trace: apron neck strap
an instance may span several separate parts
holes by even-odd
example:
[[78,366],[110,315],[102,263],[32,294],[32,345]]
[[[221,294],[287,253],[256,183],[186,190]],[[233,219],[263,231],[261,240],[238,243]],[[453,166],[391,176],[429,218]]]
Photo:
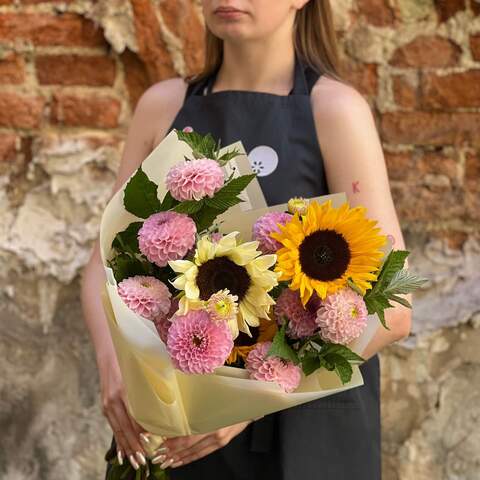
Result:
[[[305,70],[307,68],[303,63],[295,51],[294,82],[294,84],[288,95],[309,95],[312,87],[319,75],[314,76],[316,77],[309,76],[310,81],[307,81],[307,78]],[[207,95],[211,93],[220,65],[208,76],[200,81],[189,84],[187,91],[187,97],[191,95]]]

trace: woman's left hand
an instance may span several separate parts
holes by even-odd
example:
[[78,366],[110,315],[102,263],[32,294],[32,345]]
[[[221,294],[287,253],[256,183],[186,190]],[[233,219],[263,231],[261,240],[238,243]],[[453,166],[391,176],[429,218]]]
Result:
[[207,434],[173,437],[165,440],[161,448],[158,449],[159,455],[152,459],[152,463],[161,463],[161,468],[165,468],[169,467],[173,468],[187,464],[203,457],[228,444],[231,440],[245,429],[251,421],[251,420],[223,428]]

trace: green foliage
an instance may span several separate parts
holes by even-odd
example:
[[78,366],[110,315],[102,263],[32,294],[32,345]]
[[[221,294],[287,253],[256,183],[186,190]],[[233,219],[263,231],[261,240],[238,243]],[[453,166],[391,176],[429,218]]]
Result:
[[135,256],[128,253],[120,253],[111,260],[107,262],[109,267],[112,268],[114,276],[117,282],[117,283],[126,278],[136,275],[153,275],[153,265],[144,260],[141,260]]
[[128,182],[124,190],[124,197],[123,201],[126,210],[138,217],[146,219],[151,215],[161,210],[161,203],[157,196],[157,185],[152,181],[147,176],[140,166]]
[[128,461],[124,460],[123,465],[120,465],[116,457],[115,457],[109,461],[110,466],[106,480],[169,480],[170,477],[167,470],[161,469],[159,464],[153,464],[149,459],[146,466],[140,465],[140,469],[135,470]]
[[321,367],[325,368],[330,371],[335,371],[341,380],[343,384],[348,383],[351,379],[353,372],[351,364],[362,363],[364,359],[343,345],[324,342],[317,334],[305,340],[298,353],[304,374],[309,375]]
[[295,364],[299,364],[299,360],[297,354],[289,344],[288,345],[286,334],[287,323],[288,323],[287,319],[284,316],[284,322],[281,328],[278,330],[273,339],[272,344],[266,356],[274,356],[282,358],[282,359],[291,361]]
[[398,295],[413,292],[428,280],[417,276],[403,269],[405,260],[409,254],[409,251],[392,250],[385,261],[379,274],[377,280],[373,285],[372,289],[367,292],[364,299],[369,314],[377,314],[382,324],[386,329],[390,329],[386,324],[385,319],[384,310],[394,306],[389,302],[397,302],[411,309],[409,302]]
[[140,253],[138,243],[138,232],[144,222],[132,222],[124,231],[117,233],[114,239],[111,246],[119,253],[128,253],[133,254]]

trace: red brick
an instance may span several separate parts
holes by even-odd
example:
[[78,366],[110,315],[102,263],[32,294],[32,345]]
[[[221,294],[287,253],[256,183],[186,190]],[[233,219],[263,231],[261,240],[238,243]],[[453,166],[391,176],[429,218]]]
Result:
[[475,34],[470,37],[470,45],[472,56],[475,61],[480,61],[480,34]]
[[364,15],[367,22],[376,26],[388,26],[393,24],[395,19],[394,12],[386,0],[357,0],[358,10],[361,15]]
[[388,113],[382,116],[381,129],[382,139],[386,142],[394,144],[442,145],[458,145],[463,144],[480,145],[480,113],[434,113],[418,111],[414,112]]
[[459,165],[456,159],[441,152],[420,151],[393,153],[388,151],[384,153],[390,179],[396,181],[427,183],[429,182],[424,180],[429,176],[442,175],[446,177],[451,185],[458,184],[458,175]]
[[460,47],[447,39],[436,36],[422,36],[416,38],[412,41],[398,48],[394,53],[389,63],[398,67],[416,67],[420,68],[429,67],[444,67],[456,65],[461,52]]
[[116,71],[115,61],[111,58],[97,55],[91,56],[70,54],[66,55],[47,55],[37,56],[35,63],[37,75],[40,84],[47,85],[74,85],[97,86],[111,86],[114,84]]
[[471,152],[466,154],[465,171],[465,183],[468,189],[474,192],[480,193],[480,151],[473,153]]
[[10,133],[0,133],[0,169],[4,165],[9,163],[15,158],[16,152],[17,139],[18,139],[17,135]]
[[101,96],[97,95],[87,96],[82,96],[60,93],[55,93],[53,101],[51,115],[51,122],[59,124],[77,127],[81,126],[99,128],[113,128],[118,126],[119,115],[121,110],[121,105],[118,99],[108,96]]
[[442,109],[468,107],[480,107],[480,69],[446,75],[424,74],[421,84],[421,101],[424,108]]
[[148,71],[149,77],[153,83],[158,81],[176,76],[172,60],[163,37],[156,15],[155,6],[148,0],[131,0],[131,4],[133,9],[137,43],[140,57],[145,64]]
[[183,55],[187,68],[186,74],[188,75],[199,70],[203,67],[204,57],[204,28],[198,14],[193,2],[188,1],[168,0],[163,0],[158,7],[165,23],[168,29],[178,37],[182,39]]
[[136,54],[127,49],[120,56],[123,65],[125,82],[129,95],[129,102],[131,110],[133,111],[141,95],[151,84],[145,64],[141,60]]
[[364,95],[376,95],[378,92],[378,78],[377,65],[375,64],[358,63],[354,62],[348,62],[342,66],[342,73],[349,82]]
[[71,13],[66,13],[58,15],[54,15],[39,13],[4,13],[0,15],[0,41],[12,41],[25,40],[39,46],[51,46],[55,45],[68,46],[95,47],[108,45],[105,40],[101,29],[95,26],[93,22],[79,15]]
[[19,84],[24,82],[25,76],[25,66],[23,58],[19,55],[12,52],[0,60],[0,84]]
[[410,81],[406,77],[399,75],[393,76],[393,91],[395,103],[399,106],[405,108],[415,108],[418,103],[418,89],[410,83]]
[[14,128],[36,128],[40,127],[43,113],[44,101],[43,97],[25,96],[14,93],[2,92],[0,95],[0,126]]
[[466,0],[435,0],[435,7],[438,13],[439,18],[442,22],[447,20],[454,15],[460,11],[466,9]]

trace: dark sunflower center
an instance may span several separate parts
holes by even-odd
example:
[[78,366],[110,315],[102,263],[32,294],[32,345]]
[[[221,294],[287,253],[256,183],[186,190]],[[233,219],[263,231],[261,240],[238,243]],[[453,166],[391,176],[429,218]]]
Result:
[[320,230],[311,234],[304,239],[299,248],[299,254],[302,271],[308,276],[314,279],[322,281],[330,281],[341,277],[348,267],[351,256],[349,246],[343,235],[333,230]]
[[209,260],[200,266],[197,277],[197,284],[200,289],[200,300],[207,300],[213,294],[222,289],[228,289],[232,295],[238,295],[238,301],[241,301],[246,294],[251,282],[249,274],[244,267],[238,265],[226,257],[218,257]]

